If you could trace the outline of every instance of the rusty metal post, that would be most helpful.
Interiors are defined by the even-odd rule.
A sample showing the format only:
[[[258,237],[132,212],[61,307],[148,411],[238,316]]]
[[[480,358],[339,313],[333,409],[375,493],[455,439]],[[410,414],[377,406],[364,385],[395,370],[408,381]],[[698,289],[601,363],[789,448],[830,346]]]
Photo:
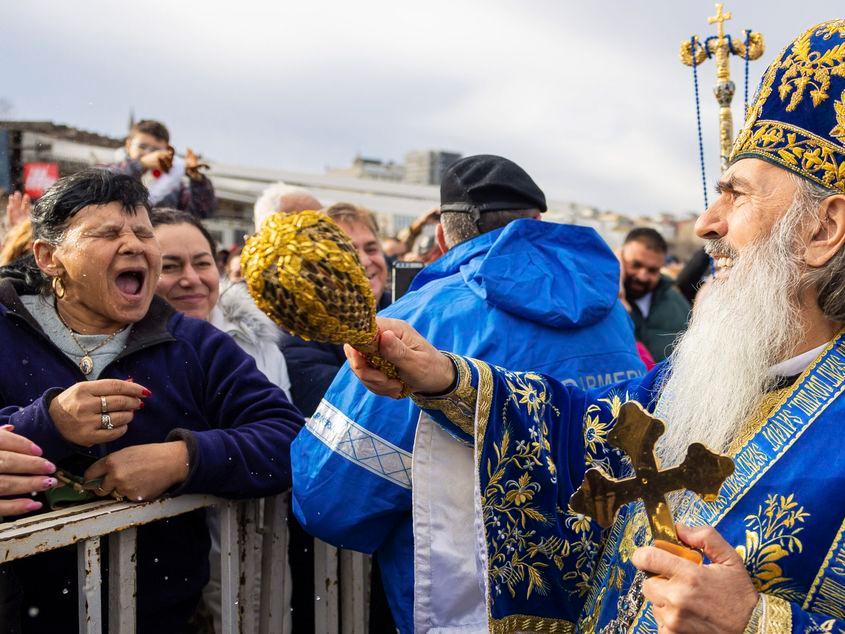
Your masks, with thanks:
[[[223,634],[238,634],[240,630],[240,608],[239,604],[240,572],[239,524],[238,519],[240,505],[236,502],[230,501],[220,505],[220,539],[221,561],[221,619]]]
[[[288,592],[289,574],[287,563],[288,537],[287,512],[289,493],[264,499],[264,520],[263,529],[261,591],[259,634],[285,634],[285,623],[290,620],[290,612],[285,600]]]
[[[342,634],[366,634],[368,630],[368,622],[369,570],[370,558],[362,553],[343,550],[340,554],[340,585]]]
[[[77,545],[78,569],[78,606],[79,630],[80,634],[102,634],[101,569],[100,564],[101,546],[99,537],[82,540]]]
[[[109,534],[109,625],[108,630],[109,634],[136,634],[136,590],[137,586],[136,563],[137,529],[133,527]]]
[[[338,562],[338,549],[331,546],[315,538],[314,543],[314,554],[315,594],[314,598],[315,618],[315,634],[338,634],[339,630]]]

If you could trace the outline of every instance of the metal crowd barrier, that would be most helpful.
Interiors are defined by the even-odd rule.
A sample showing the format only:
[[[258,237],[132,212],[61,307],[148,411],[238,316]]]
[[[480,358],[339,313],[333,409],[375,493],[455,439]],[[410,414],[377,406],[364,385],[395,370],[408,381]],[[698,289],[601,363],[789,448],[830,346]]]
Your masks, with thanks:
[[[222,634],[289,634],[284,605],[288,532],[285,514],[287,494],[260,500],[232,501],[204,495],[188,495],[142,503],[100,501],[0,524],[0,563],[76,544],[78,558],[79,634],[134,634],[136,630],[136,576],[135,559],[137,527],[206,507],[218,507],[220,511],[221,593]],[[369,585],[369,557],[358,553],[342,551],[315,540],[315,634],[366,634],[368,625]],[[101,592],[101,538],[109,539],[109,622],[104,628]]]

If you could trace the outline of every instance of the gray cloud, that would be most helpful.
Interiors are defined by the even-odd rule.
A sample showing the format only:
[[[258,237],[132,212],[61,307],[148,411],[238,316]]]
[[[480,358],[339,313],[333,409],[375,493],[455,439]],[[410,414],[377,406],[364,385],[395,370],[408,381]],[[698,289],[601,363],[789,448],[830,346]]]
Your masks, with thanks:
[[[433,0],[416,5],[378,0],[295,3],[243,0],[239,2],[148,2],[138,5],[97,0],[51,1],[5,6],[0,53],[8,61],[3,97],[13,102],[15,117],[50,119],[116,135],[124,133],[130,106],[141,116],[160,118],[169,124],[180,149],[190,145],[219,161],[318,172],[328,165],[345,165],[356,152],[399,160],[408,149],[427,147],[506,154],[524,165],[551,196],[634,213],[701,209],[691,72],[677,61],[678,44],[692,33],[709,34],[706,17],[714,12],[710,2],[577,2],[556,0]],[[739,33],[746,25],[764,33],[768,44],[766,56],[751,66],[755,83],[765,66],[801,27],[838,15],[841,3],[825,0],[803,5],[797,18],[791,1],[744,0],[735,4],[728,32]],[[717,170],[716,109],[711,93],[714,70],[710,62],[701,68],[705,141],[710,177]],[[742,108],[742,63],[735,59],[732,70],[739,89],[734,109],[737,128]]]

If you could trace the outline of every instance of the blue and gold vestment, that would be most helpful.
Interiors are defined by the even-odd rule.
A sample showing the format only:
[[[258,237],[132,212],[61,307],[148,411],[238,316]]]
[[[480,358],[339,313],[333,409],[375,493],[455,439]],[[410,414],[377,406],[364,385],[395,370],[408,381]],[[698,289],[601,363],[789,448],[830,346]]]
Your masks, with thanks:
[[[635,588],[641,581],[629,560],[634,549],[650,540],[643,512],[636,504],[625,506],[608,532],[568,509],[568,502],[588,467],[598,466],[616,478],[630,475],[630,461],[605,441],[623,402],[634,399],[653,412],[663,365],[641,378],[586,392],[537,374],[510,372],[475,360],[453,357],[460,370],[457,390],[444,397],[417,401],[435,421],[455,435],[476,444],[479,551],[488,610],[488,629],[492,632],[576,632],[611,631],[657,632],[650,608]],[[845,333],[840,333],[792,386],[773,394],[732,452],[737,467],[712,504],[686,498],[678,513],[687,524],[714,524],[723,537],[737,548],[758,590],[765,595],[766,632],[845,632],[845,457],[840,449],[845,411]]]

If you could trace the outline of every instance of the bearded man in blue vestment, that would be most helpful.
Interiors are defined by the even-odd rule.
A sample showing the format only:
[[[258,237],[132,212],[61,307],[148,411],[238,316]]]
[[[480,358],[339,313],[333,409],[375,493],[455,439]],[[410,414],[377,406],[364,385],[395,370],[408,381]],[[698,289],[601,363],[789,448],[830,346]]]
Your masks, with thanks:
[[[351,368],[370,390],[398,398],[406,386],[428,418],[475,448],[474,494],[466,517],[438,518],[442,530],[469,531],[475,537],[477,570],[490,632],[845,632],[845,454],[841,451],[845,422],[845,31],[845,19],[810,27],[788,46],[767,70],[719,185],[719,197],[698,220],[696,230],[718,267],[713,284],[698,298],[689,327],[669,359],[645,376],[600,389],[582,390],[539,374],[509,371],[475,360],[437,351],[403,321],[381,319],[380,354],[396,365],[404,385],[369,366],[361,355],[347,347]],[[606,442],[623,403],[634,400],[667,423],[656,450],[664,468],[681,463],[689,443],[699,442],[733,457],[735,468],[712,503],[683,492],[671,497],[680,540],[705,555],[701,566],[653,546],[641,502],[625,505],[608,531],[570,510],[568,502],[590,466],[620,479],[631,475],[631,460]],[[446,472],[438,485],[445,492],[452,485]],[[428,495],[435,500],[440,493],[434,484]],[[440,582],[448,584],[448,565]]]

